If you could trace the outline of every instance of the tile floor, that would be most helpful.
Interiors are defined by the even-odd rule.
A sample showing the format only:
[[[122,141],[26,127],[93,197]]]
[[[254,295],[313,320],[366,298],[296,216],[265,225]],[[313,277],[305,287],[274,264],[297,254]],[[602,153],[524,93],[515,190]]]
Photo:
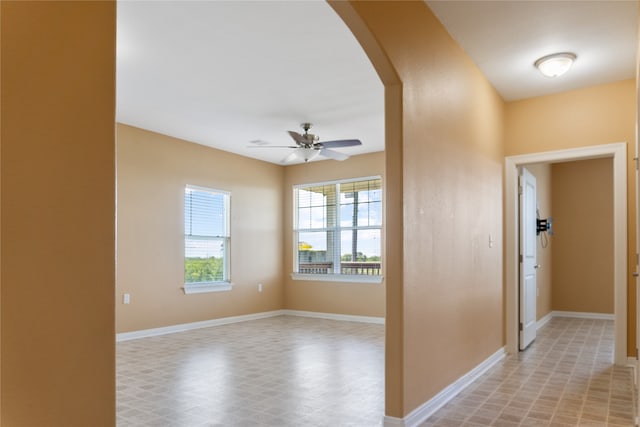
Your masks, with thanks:
[[[117,419],[119,427],[137,426],[188,427],[211,426],[332,426],[372,427],[381,425],[384,405],[383,362],[384,329],[381,325],[281,316],[271,318],[119,343],[117,347]],[[539,331],[535,342],[528,350],[501,362],[425,422],[422,427],[455,426],[633,426],[633,385],[630,369],[612,366],[613,338],[613,321],[555,318]]]
[[[199,427],[204,426],[297,426],[380,426],[384,411],[384,326],[380,325],[286,316],[270,318],[118,343],[117,348],[117,426]]]
[[[492,369],[431,417],[421,427],[470,426],[578,426],[582,427],[633,426],[634,408],[632,369],[612,365],[614,328],[613,321],[566,318],[554,318],[539,331],[535,342],[525,351],[511,357]]]

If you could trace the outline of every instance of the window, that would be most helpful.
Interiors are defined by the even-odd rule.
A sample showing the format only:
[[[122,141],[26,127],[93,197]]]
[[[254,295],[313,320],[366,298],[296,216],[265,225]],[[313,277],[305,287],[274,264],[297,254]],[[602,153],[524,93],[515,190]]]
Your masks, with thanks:
[[[184,255],[184,269],[185,293],[196,293],[218,291],[232,289],[229,280],[229,207],[230,195],[226,192],[187,185],[185,189],[184,198],[184,232],[185,236]]]
[[[301,279],[381,282],[382,190],[381,177],[342,181],[298,186],[294,187],[295,212],[294,223],[295,260],[294,278]]]

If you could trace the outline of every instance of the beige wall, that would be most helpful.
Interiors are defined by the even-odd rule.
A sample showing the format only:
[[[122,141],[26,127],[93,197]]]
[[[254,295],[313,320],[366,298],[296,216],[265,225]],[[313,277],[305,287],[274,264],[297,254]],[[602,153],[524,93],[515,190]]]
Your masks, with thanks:
[[[636,85],[634,80],[626,80],[562,93],[506,103],[505,112],[505,152],[506,156],[620,142],[626,142],[627,146],[628,240],[628,300],[627,345],[629,355],[635,354],[636,341],[635,334],[635,281],[631,274],[635,267],[634,255],[636,242],[635,205],[635,169],[633,165],[636,115]]]
[[[0,5],[2,48],[2,149],[1,300],[2,422],[6,425],[114,425],[114,204],[114,123],[115,5],[111,2],[4,3]],[[422,2],[358,2],[348,5],[353,14],[340,13],[360,39],[386,84],[393,80],[396,86],[387,86],[387,136],[386,181],[403,190],[392,195],[397,202],[387,212],[402,233],[387,234],[387,248],[405,252],[403,267],[387,283],[388,294],[393,296],[387,322],[404,336],[387,341],[387,360],[387,414],[402,417],[500,347],[502,320],[501,178],[502,102],[460,48],[454,43]],[[506,110],[506,155],[621,141],[633,142],[635,83],[630,81],[508,104]],[[634,310],[630,311],[629,348],[635,348]],[[145,304],[144,294],[133,293],[132,306]],[[488,233],[492,233],[497,246],[487,248]],[[629,194],[636,192],[630,170]],[[631,219],[629,233],[635,236],[635,225]],[[261,307],[250,301],[247,311]],[[629,202],[630,213],[635,213],[635,203]],[[250,285],[240,284],[240,294]],[[397,71],[398,81],[388,77]],[[181,322],[181,314],[169,320]],[[629,302],[636,300],[631,289]]]
[[[117,128],[118,192],[117,210],[118,220],[117,250],[118,256],[117,279],[117,333],[280,309],[283,305],[282,266],[283,167],[255,160],[136,128],[119,124]],[[184,187],[188,184],[223,190],[231,192],[231,279],[234,286],[232,291],[185,295],[182,289],[184,282],[184,218],[183,209]],[[131,305],[122,304],[122,293],[131,293]],[[258,283],[263,283],[263,292],[258,292]]]
[[[385,291],[384,284],[302,281],[291,280],[294,259],[292,234],[293,226],[293,185],[306,184],[332,180],[374,176],[382,176],[384,181],[384,153],[379,152],[352,157],[345,161],[339,162],[329,160],[285,167],[284,192],[285,207],[284,212],[284,260],[285,308],[289,309],[353,315],[385,317]],[[383,273],[386,266],[383,262]]]
[[[402,296],[402,305],[387,304],[387,321],[400,327],[404,340],[386,342],[387,354],[398,353],[402,358],[387,358],[386,397],[386,413],[391,416],[403,417],[501,348],[503,343],[502,226],[503,102],[476,67],[440,24],[423,2],[350,2],[349,7],[334,5],[362,44],[386,85],[394,81],[386,60],[393,66],[402,86],[401,97],[388,85],[386,126],[395,132],[387,135],[387,151],[393,158],[386,163],[387,182],[402,190],[403,226],[399,233],[386,233],[387,251],[400,238],[403,248],[402,273],[385,281],[392,297]],[[489,234],[495,243],[489,248]]]
[[[613,166],[611,158],[598,159],[552,164],[554,220],[553,283],[553,310],[601,313],[614,313],[613,251]]]
[[[553,266],[552,262],[553,242],[555,240],[547,235],[546,243],[546,247],[543,247],[543,241],[544,237],[542,234],[537,236],[537,263],[539,267],[537,270],[537,287],[538,291],[537,304],[537,319],[539,320],[548,314],[552,311],[552,276]],[[552,202],[552,187],[551,164],[532,164],[525,167],[536,177],[537,203],[539,213],[541,218],[553,217]]]
[[[115,345],[114,341],[115,207],[114,127],[115,115],[115,42],[116,2],[4,2],[0,3],[2,49],[1,74],[1,194],[1,353],[1,421],[4,426],[115,426]]]

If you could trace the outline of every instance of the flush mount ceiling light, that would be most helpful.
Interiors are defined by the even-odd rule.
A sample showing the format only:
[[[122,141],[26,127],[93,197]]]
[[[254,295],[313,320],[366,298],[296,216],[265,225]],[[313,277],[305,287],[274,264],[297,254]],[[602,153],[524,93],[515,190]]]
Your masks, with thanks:
[[[560,76],[568,71],[576,58],[575,54],[568,52],[561,53],[557,53],[545,56],[536,60],[534,64],[544,76],[552,78]]]

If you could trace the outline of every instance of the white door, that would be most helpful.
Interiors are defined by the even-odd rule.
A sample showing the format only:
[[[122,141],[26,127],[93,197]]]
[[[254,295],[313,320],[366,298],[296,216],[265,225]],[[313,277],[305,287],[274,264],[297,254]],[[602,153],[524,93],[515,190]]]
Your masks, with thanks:
[[[537,291],[536,270],[538,266],[536,260],[536,230],[537,226],[536,219],[537,200],[536,195],[536,178],[527,169],[522,167],[520,177],[519,214],[520,258],[519,303],[519,350],[523,350],[536,338],[536,305]]]

